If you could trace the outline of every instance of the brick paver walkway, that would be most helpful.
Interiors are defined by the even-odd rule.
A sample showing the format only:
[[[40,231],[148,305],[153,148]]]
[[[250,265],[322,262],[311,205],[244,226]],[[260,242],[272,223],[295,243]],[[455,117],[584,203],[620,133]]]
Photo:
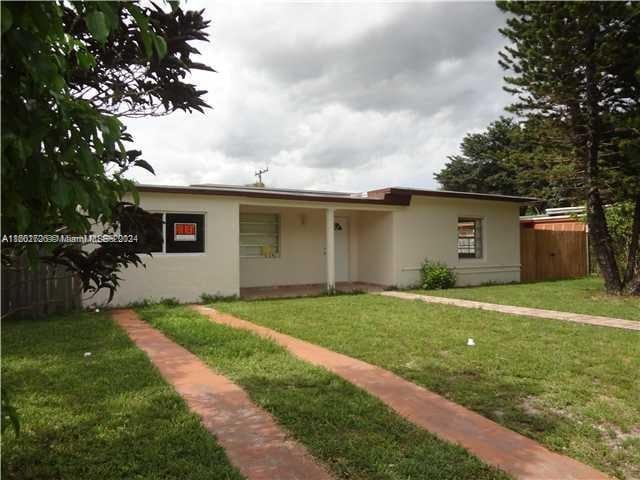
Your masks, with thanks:
[[[186,401],[191,410],[198,414],[207,430],[215,436],[233,465],[249,480],[330,480],[331,476],[311,456],[304,447],[289,438],[269,414],[254,404],[242,389],[225,377],[216,373],[194,355],[174,342],[142,320],[131,310],[114,310],[113,317],[139,347],[144,351],[166,379]]]
[[[325,368],[375,396],[406,419],[447,441],[459,444],[484,461],[522,480],[598,480],[610,478],[600,472],[568,457],[551,452],[538,443],[442,397],[381,368],[232,316],[220,313],[210,307],[192,306],[197,311],[208,316],[213,321],[237,328],[251,331],[275,341],[303,360]]]
[[[431,296],[406,292],[391,291],[377,293],[380,295],[410,300],[418,300],[429,303],[434,303],[443,304],[467,308],[471,308],[495,311],[508,314],[551,319],[561,320],[578,323],[601,326],[640,331],[640,322],[616,318],[573,313],[533,308],[505,305],[451,298]]]

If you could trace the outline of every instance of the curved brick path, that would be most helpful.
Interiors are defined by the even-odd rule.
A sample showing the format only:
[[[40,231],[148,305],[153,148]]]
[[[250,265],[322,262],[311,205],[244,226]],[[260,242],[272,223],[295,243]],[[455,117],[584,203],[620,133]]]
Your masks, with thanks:
[[[253,332],[273,340],[301,359],[325,368],[375,396],[406,419],[447,441],[459,444],[484,461],[521,480],[596,480],[609,479],[606,475],[592,468],[565,456],[551,452],[538,443],[442,397],[381,368],[232,316],[220,313],[211,308],[194,305],[195,310],[209,317],[212,321]]]
[[[471,308],[495,311],[508,314],[553,319],[585,324],[640,331],[640,322],[609,317],[581,314],[551,310],[497,304],[467,300],[452,298],[431,296],[406,292],[394,291],[388,291],[375,293],[380,295],[408,300],[419,300],[428,303],[432,303],[443,304],[466,308]]]
[[[142,320],[131,310],[114,310],[111,315],[139,347],[144,351],[166,379],[186,401],[191,410],[198,414],[207,430],[214,435],[232,463],[248,480],[330,480],[331,476],[313,459],[303,446],[288,438],[269,414],[254,404],[243,390],[225,377],[217,374],[194,355],[174,342]]]

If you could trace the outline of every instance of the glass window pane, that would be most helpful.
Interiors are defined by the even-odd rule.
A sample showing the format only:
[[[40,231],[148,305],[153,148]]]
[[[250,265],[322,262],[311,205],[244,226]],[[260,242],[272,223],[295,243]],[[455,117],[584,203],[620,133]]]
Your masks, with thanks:
[[[457,249],[459,258],[482,258],[482,238],[481,219],[459,218],[458,221],[458,228]]]

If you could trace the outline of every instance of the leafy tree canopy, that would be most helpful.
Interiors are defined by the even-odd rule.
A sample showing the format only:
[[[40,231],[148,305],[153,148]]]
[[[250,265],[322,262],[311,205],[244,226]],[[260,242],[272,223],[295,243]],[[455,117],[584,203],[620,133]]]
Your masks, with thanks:
[[[202,112],[207,105],[202,97],[206,92],[185,81],[191,70],[213,70],[191,58],[200,52],[192,45],[194,41],[206,41],[209,22],[203,18],[203,11],[184,11],[174,2],[164,8],[155,4],[144,6],[136,2],[43,2],[2,2],[2,229],[4,234],[87,234],[98,224],[113,232],[123,217],[132,217],[142,224],[149,218],[142,210],[122,200],[127,193],[135,195],[135,186],[123,176],[131,168],[140,167],[153,172],[151,165],[141,158],[141,152],[129,147],[133,139],[119,119],[124,116],[164,115],[177,110]],[[25,244],[2,242],[3,265],[9,265],[18,256],[27,253],[32,260],[64,264],[81,276],[85,292],[107,287],[112,293],[118,283],[117,273],[124,265],[141,263],[136,248],[121,244],[102,244],[89,253],[73,244]]]
[[[541,207],[567,206],[577,201],[581,202],[578,177],[571,162],[567,162],[569,153],[565,138],[560,134],[561,130],[543,119],[534,119],[520,123],[511,118],[502,118],[491,123],[484,132],[466,135],[460,145],[461,155],[450,156],[447,165],[434,176],[445,189],[451,190],[537,197],[543,200]]]

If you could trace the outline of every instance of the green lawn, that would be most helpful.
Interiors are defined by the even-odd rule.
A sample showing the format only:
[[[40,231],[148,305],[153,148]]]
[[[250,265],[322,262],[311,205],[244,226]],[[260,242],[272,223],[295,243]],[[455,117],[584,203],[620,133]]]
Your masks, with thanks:
[[[143,318],[194,353],[216,370],[231,378],[245,388],[254,401],[273,414],[279,423],[308,448],[311,453],[329,467],[336,478],[347,479],[505,479],[505,475],[484,465],[461,448],[443,442],[399,417],[376,399],[325,370],[305,363],[295,358],[274,343],[251,333],[212,323],[205,317],[187,308],[156,305],[137,310]]]
[[[369,295],[357,295],[304,299],[217,303],[215,308],[386,368],[414,382],[437,392],[541,443],[620,478],[638,478],[640,474],[640,333],[609,328],[580,325],[554,320],[538,319]],[[467,337],[476,339],[477,347],[466,347]]]
[[[419,290],[415,292],[436,296],[456,298],[508,305],[512,305],[586,314],[606,316],[640,321],[640,297],[618,297],[604,293],[602,279],[595,277],[588,277],[580,279],[533,283],[457,288],[442,290]]]
[[[2,439],[2,478],[27,479],[236,479],[243,478],[228,462],[224,452],[201,425],[198,418],[189,412],[180,397],[165,383],[144,355],[106,315],[93,313],[53,318],[43,321],[4,321],[2,327],[2,384],[10,391],[21,418],[21,433],[17,439],[9,428]],[[84,357],[84,352],[92,352],[90,357]]]

